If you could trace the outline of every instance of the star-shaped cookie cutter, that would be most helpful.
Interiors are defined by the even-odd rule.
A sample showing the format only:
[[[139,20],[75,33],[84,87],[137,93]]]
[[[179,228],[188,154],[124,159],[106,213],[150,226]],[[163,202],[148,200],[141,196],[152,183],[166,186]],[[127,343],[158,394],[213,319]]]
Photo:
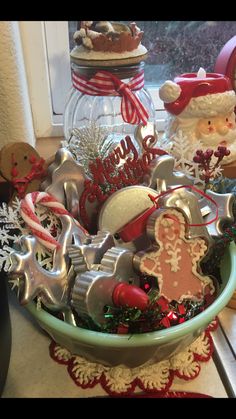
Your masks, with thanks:
[[[81,230],[70,216],[61,214],[60,218],[62,223],[62,230],[59,236],[58,241],[61,245],[59,249],[54,250],[53,257],[53,268],[49,271],[45,270],[39,263],[36,255],[41,248],[40,244],[36,238],[30,235],[21,237],[20,244],[22,252],[14,251],[10,253],[10,265],[9,276],[14,277],[20,277],[21,281],[19,293],[19,299],[21,304],[26,304],[33,300],[36,296],[40,296],[43,303],[48,308],[55,311],[65,310],[69,308],[69,294],[71,283],[74,277],[68,274],[70,263],[67,253],[67,246],[72,243],[81,244],[84,238],[83,233],[81,236]]]

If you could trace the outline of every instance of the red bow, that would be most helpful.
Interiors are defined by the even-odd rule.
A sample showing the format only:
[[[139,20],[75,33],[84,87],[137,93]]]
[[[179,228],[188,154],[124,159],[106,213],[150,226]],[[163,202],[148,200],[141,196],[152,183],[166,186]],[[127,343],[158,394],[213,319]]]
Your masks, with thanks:
[[[149,116],[147,110],[133,91],[142,89],[144,86],[144,72],[142,71],[134,77],[127,83],[125,83],[108,71],[99,71],[89,81],[84,77],[76,75],[74,72],[72,76],[73,85],[76,89],[85,94],[95,96],[122,96],[121,107],[121,111],[123,119],[126,123],[137,124],[141,121],[146,125]]]
[[[43,167],[45,160],[41,158],[40,160],[33,163],[31,170],[25,177],[21,178],[14,179],[11,181],[14,187],[17,191],[20,199],[24,198],[28,184],[33,180],[35,179],[39,179],[43,178],[46,174],[46,172]]]

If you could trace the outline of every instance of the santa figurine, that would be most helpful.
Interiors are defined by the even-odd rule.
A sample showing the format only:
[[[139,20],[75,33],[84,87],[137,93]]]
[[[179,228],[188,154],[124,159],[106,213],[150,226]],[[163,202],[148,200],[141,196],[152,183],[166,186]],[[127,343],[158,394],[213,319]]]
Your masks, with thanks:
[[[165,132],[162,139],[162,146],[168,145],[169,151],[171,151],[171,145],[177,136],[184,136],[192,144],[197,144],[197,148],[210,149],[216,150],[220,146],[225,146],[230,150],[230,154],[222,160],[222,164],[227,164],[236,161],[236,128],[235,117],[236,95],[233,89],[229,78],[225,75],[214,73],[206,73],[204,69],[200,68],[198,73],[189,73],[183,74],[175,78],[174,81],[167,80],[161,87],[159,91],[159,95],[168,113]]]

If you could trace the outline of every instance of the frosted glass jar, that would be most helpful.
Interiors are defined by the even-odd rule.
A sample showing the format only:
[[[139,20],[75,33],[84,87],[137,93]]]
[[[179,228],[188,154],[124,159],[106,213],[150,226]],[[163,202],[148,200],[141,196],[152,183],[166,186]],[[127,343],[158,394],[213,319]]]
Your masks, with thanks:
[[[83,93],[72,87],[65,109],[64,116],[64,134],[66,139],[70,138],[72,130],[76,128],[80,129],[85,128],[92,123],[109,130],[109,139],[113,140],[117,143],[126,135],[130,135],[132,139],[137,125],[125,122],[122,116],[121,109],[121,104],[122,98],[120,95],[116,96],[111,95],[107,96],[94,96]],[[144,67],[144,62],[129,66],[105,67],[97,67],[81,66],[74,63],[71,64],[72,70],[75,74],[90,80],[98,71],[103,70],[108,71],[125,83],[129,83],[131,79],[140,73]],[[155,128],[155,109],[150,95],[144,87],[139,90],[132,91],[147,110],[149,116],[148,120]]]

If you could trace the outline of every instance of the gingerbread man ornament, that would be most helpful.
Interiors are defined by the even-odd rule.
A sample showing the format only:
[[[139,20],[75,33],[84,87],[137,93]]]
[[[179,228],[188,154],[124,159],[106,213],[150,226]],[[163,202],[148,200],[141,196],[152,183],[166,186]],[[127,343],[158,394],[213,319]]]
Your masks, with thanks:
[[[21,199],[29,192],[37,191],[46,173],[45,170],[45,162],[34,148],[30,144],[22,142],[16,142],[5,145],[0,152],[0,172],[3,178],[9,182],[12,187],[11,201],[16,195]]]
[[[208,276],[202,274],[199,263],[206,254],[208,250],[207,241],[201,237],[197,237],[190,239],[186,237],[188,225],[187,217],[182,210],[175,208],[157,209],[150,217],[147,224],[147,233],[153,243],[152,249],[136,253],[134,260],[134,266],[143,273],[157,277],[161,296],[162,295],[170,301],[175,300],[179,302],[186,298],[201,301],[207,293],[213,294],[215,290],[212,279]]]

